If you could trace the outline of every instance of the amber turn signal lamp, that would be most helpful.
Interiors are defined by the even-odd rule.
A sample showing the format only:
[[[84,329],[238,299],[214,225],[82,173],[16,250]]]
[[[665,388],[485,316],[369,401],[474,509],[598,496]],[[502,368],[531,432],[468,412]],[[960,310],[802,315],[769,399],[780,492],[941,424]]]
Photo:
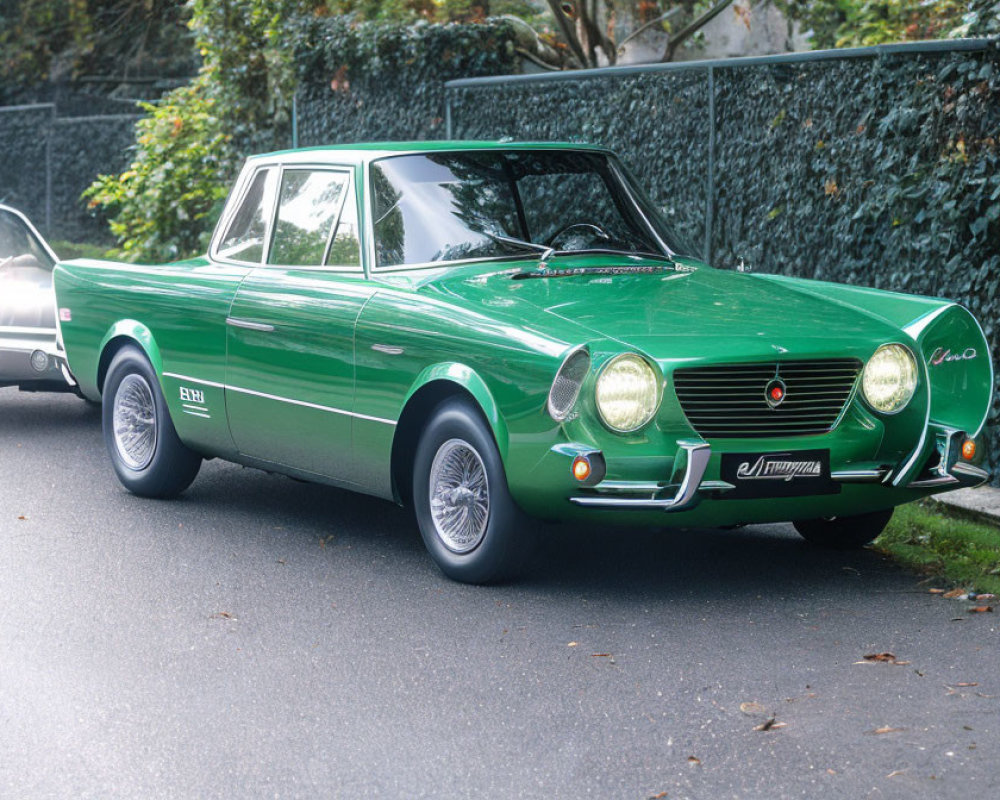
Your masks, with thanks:
[[[970,438],[966,438],[963,443],[961,450],[962,457],[966,460],[971,460],[975,457],[976,451],[976,444],[974,440]]]
[[[575,479],[579,481],[585,481],[591,474],[591,466],[589,460],[584,456],[577,456],[572,463],[572,473]]]

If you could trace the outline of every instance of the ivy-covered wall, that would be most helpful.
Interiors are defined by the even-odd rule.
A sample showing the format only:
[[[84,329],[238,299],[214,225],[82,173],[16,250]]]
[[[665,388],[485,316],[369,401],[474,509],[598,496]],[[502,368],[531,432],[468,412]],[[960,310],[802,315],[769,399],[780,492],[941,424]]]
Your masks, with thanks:
[[[300,88],[297,97],[297,139],[300,146],[383,140],[418,140],[446,138],[445,95],[444,83],[453,78],[513,73],[517,71],[513,29],[506,23],[398,26],[379,23],[350,24],[342,16],[307,20],[298,30],[295,60]]]
[[[982,323],[993,352],[995,372],[1000,354],[1000,49],[997,42],[978,41],[722,62],[453,83],[448,91],[453,137],[590,141],[615,148],[700,254],[707,254],[714,266],[733,267],[742,259],[756,271],[774,272],[951,298],[969,307]],[[997,392],[989,422],[994,472],[1000,472],[1000,396]]]
[[[53,104],[39,104],[28,106],[0,107],[0,202],[13,206],[26,214],[47,239],[111,243],[106,222],[89,212],[80,196],[99,172],[120,172],[128,165],[129,149],[134,140],[134,125],[139,116],[132,114],[77,117],[59,117]]]

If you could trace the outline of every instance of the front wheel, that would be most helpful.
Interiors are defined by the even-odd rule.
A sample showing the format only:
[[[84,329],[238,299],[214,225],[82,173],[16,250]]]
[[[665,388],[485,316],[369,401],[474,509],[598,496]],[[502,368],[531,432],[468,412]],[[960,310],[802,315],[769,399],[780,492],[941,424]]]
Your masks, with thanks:
[[[522,568],[531,550],[532,536],[524,517],[509,494],[503,464],[491,433],[478,410],[465,400],[451,398],[438,406],[422,434],[415,455],[413,474],[413,495],[416,518],[426,548],[444,574],[459,582],[482,584],[511,578]]]
[[[858,549],[870,543],[882,533],[894,513],[894,509],[889,509],[850,516],[796,521],[792,523],[799,534],[810,543],[818,546],[836,549]]]
[[[171,421],[155,372],[144,354],[137,347],[125,346],[115,355],[109,368],[103,389],[102,406],[103,433],[113,467],[122,485],[131,492],[140,496],[162,498],[176,496],[190,485],[199,471],[202,459],[181,442]]]

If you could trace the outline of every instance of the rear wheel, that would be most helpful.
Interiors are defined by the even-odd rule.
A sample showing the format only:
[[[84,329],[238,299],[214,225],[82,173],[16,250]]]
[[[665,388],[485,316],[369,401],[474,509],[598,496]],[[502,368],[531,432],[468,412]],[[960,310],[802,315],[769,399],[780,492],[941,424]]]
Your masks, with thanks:
[[[894,513],[894,508],[864,514],[841,517],[795,521],[793,525],[801,536],[814,545],[836,549],[855,549],[860,548],[876,539],[883,531]]]
[[[436,408],[421,436],[415,455],[413,474],[413,501],[416,517],[425,546],[439,568],[451,579],[468,583],[490,583],[513,577],[523,566],[531,550],[532,538],[526,519],[509,494],[503,464],[491,433],[478,410],[470,403],[461,399],[448,399]]]
[[[121,483],[132,493],[143,496],[163,498],[176,496],[190,485],[199,471],[202,459],[179,440],[171,420],[154,371],[144,353],[134,346],[125,346],[113,357],[103,389],[102,412],[104,437],[113,467]]]

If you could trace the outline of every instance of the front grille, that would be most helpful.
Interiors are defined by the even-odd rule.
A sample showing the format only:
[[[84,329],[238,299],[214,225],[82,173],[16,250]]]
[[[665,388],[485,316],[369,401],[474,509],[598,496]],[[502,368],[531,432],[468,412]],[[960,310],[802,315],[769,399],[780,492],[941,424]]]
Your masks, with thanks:
[[[694,429],[704,438],[743,438],[819,434],[828,432],[836,422],[851,394],[862,365],[858,359],[825,359],[682,368],[672,373],[676,394],[686,416]],[[785,384],[785,398],[773,409],[767,402],[765,388],[776,377]]]

